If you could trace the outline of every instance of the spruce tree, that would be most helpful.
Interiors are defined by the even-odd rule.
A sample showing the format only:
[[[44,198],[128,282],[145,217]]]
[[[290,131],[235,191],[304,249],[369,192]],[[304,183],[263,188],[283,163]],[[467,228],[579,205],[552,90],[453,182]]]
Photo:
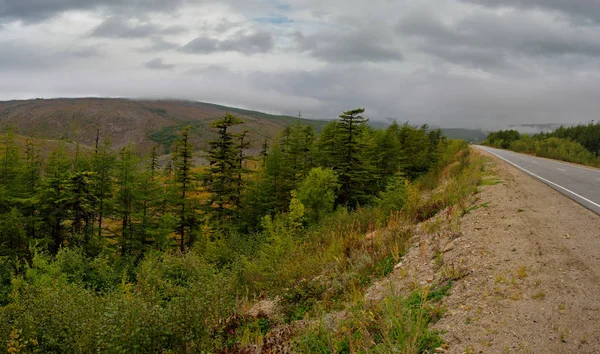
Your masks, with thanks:
[[[367,202],[369,197],[365,190],[368,189],[368,185],[372,180],[372,173],[371,162],[366,158],[367,148],[366,140],[367,126],[366,124],[368,120],[361,115],[365,110],[361,108],[345,112],[339,116],[337,131],[335,138],[337,152],[333,152],[334,170],[338,173],[340,185],[340,193],[338,196],[338,204],[347,206],[352,208],[359,204],[363,204]]]

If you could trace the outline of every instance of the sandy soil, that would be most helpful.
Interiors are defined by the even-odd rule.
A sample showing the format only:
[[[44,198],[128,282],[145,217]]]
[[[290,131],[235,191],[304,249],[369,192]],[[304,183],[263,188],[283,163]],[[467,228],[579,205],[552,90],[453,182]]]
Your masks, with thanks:
[[[435,351],[441,353],[600,353],[600,217],[542,183],[484,152],[478,152],[488,157],[487,171],[493,174],[486,179],[500,183],[484,186],[472,202],[473,208],[456,226],[443,221],[452,211],[443,211],[437,218],[419,226],[414,245],[389,277],[373,286],[366,295],[366,300],[377,301],[389,290],[400,293],[417,286],[440,283],[453,279],[454,285],[449,296],[442,301],[447,310],[446,315],[432,327],[445,332],[444,337],[448,345]],[[443,226],[435,229],[435,223]]]

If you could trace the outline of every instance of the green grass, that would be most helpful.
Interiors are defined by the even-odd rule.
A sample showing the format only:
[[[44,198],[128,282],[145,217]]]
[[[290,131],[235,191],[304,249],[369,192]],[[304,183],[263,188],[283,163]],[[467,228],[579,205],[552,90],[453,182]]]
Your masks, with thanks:
[[[347,314],[346,318],[339,322],[333,330],[326,330],[322,323],[315,324],[304,330],[294,341],[294,347],[298,352],[315,353],[341,353],[362,352],[385,353],[391,352],[414,353],[432,352],[436,348],[444,344],[439,332],[428,329],[431,323],[435,323],[445,311],[444,307],[440,305],[440,301],[448,295],[452,284],[448,283],[431,291],[427,288],[414,290],[407,298],[389,293],[380,303],[372,305],[360,304],[352,308]]]

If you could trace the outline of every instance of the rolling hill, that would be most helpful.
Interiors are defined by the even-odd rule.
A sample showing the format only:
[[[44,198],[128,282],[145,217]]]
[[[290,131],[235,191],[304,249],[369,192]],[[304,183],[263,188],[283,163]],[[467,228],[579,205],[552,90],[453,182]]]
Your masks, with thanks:
[[[296,117],[274,115],[200,102],[169,100],[140,100],[97,98],[61,98],[59,99],[41,99],[0,102],[0,126],[4,129],[10,125],[16,133],[37,138],[78,142],[85,145],[92,146],[99,130],[101,139],[110,139],[114,147],[121,147],[131,143],[141,152],[147,152],[154,146],[161,145],[166,153],[181,129],[187,126],[191,127],[197,140],[194,145],[202,148],[213,134],[210,128],[211,122],[229,112],[245,120],[246,124],[238,129],[247,129],[254,148],[258,148],[266,138],[271,139],[287,125],[299,121]],[[318,132],[328,121],[300,119],[300,123],[313,125]]]

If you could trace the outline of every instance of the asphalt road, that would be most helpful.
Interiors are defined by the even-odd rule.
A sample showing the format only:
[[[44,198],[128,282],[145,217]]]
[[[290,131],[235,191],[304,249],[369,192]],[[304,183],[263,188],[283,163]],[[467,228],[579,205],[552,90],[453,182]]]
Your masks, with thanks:
[[[592,211],[600,216],[600,170],[577,165],[570,164],[548,159],[535,157],[529,155],[477,145],[475,147],[486,151],[492,154],[532,176],[538,179]]]

